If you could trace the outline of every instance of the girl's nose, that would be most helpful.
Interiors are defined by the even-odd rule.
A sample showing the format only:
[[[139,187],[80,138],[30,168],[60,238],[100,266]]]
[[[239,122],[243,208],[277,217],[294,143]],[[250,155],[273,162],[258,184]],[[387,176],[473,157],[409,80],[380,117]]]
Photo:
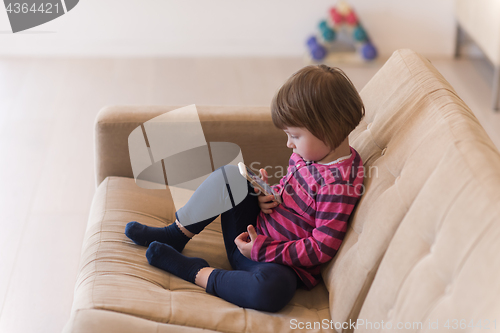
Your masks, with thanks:
[[[289,139],[287,142],[287,147],[290,148],[294,148],[294,146],[290,141]]]

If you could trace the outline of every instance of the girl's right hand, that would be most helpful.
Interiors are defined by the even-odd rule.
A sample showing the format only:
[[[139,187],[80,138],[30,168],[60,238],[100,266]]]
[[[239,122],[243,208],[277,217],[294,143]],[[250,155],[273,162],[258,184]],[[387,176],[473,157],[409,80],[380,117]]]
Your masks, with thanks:
[[[265,195],[264,193],[260,193],[258,197],[259,206],[262,211],[266,214],[268,214],[272,213],[272,208],[274,208],[280,204],[274,200],[274,196],[272,195]],[[266,184],[267,182],[268,175],[264,168],[259,170],[260,172],[261,178]],[[255,193],[259,193],[259,190],[256,188],[254,188]]]

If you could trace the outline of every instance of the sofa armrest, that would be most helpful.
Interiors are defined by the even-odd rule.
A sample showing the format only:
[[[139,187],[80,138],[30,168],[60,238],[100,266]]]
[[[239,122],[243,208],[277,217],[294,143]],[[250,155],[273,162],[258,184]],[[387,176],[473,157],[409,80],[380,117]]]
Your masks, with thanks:
[[[196,106],[205,136],[207,142],[230,142],[240,145],[244,162],[255,170],[267,166],[270,184],[276,183],[286,172],[291,150],[286,148],[286,135],[280,130],[274,127],[271,119],[269,107],[255,106]],[[97,187],[107,176],[117,176],[133,178],[128,146],[128,136],[136,128],[145,122],[168,111],[174,110],[183,106],[109,106],[100,110],[95,121],[95,161],[96,183]]]

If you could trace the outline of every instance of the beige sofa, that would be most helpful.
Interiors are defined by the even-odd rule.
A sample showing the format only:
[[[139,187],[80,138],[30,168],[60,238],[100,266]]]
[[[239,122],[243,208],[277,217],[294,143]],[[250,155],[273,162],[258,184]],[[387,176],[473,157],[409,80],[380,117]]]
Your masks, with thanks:
[[[360,153],[366,168],[366,191],[357,207],[344,242],[336,257],[322,268],[323,282],[311,291],[298,290],[291,302],[278,313],[269,313],[241,308],[206,293],[203,289],[149,265],[144,255],[147,248],[134,245],[123,233],[127,222],[137,220],[149,225],[164,226],[175,220],[168,190],[147,190],[139,188],[133,181],[127,145],[128,134],[143,122],[177,107],[107,107],[99,113],[95,127],[97,188],[90,215],[82,252],[80,271],[76,285],[72,314],[63,332],[276,332],[299,331],[323,332],[344,331],[398,331],[425,332],[450,331],[454,327],[477,332],[500,324],[500,281],[500,155],[470,110],[429,61],[410,50],[400,50],[395,53],[361,92],[366,108],[366,117],[350,137],[350,143]],[[268,107],[198,106],[206,141],[232,141],[241,147],[245,162],[278,167],[286,165],[290,152],[285,146],[286,135],[272,126]],[[218,223],[213,223],[185,247],[184,254],[191,256],[202,256],[214,267],[229,268]]]

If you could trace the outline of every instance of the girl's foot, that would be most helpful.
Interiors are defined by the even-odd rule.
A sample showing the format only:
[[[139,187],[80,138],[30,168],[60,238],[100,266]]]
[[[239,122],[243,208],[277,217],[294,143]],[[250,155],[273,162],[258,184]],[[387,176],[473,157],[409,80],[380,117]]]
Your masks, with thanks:
[[[147,226],[135,221],[127,223],[125,230],[125,234],[136,244],[144,246],[149,246],[152,242],[156,241],[167,244],[171,246],[178,251],[181,252],[191,237],[186,236],[180,229],[176,223],[173,223],[166,227],[159,227],[161,228]]]
[[[166,271],[194,284],[197,273],[203,268],[210,266],[203,258],[193,258],[187,257],[178,252],[176,249],[166,244],[160,243],[155,241],[150,244],[146,252],[146,256],[150,265],[151,265]]]

